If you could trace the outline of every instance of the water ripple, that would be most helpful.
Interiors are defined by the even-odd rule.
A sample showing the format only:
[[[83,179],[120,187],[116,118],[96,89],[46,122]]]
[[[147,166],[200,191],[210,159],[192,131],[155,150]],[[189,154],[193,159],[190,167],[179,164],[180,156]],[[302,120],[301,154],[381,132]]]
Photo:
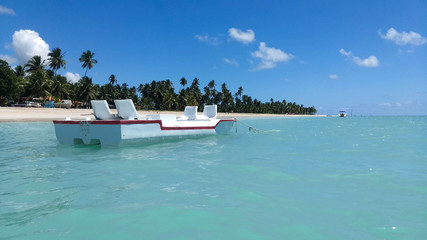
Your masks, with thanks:
[[[266,134],[248,134],[246,129],[239,129],[238,133],[226,136],[214,136],[153,142],[145,145],[133,145],[116,148],[102,148],[98,146],[62,146],[57,143],[51,123],[2,123],[0,129],[0,239],[134,239],[140,236],[155,239],[170,239],[179,236],[186,239],[200,239],[206,236],[221,236],[217,239],[281,239],[285,236],[302,236],[308,239],[379,239],[402,239],[406,238],[421,239],[427,234],[426,216],[420,213],[427,211],[427,180],[426,117],[355,117],[351,118],[324,118],[244,119],[247,124],[263,130],[276,129]]]

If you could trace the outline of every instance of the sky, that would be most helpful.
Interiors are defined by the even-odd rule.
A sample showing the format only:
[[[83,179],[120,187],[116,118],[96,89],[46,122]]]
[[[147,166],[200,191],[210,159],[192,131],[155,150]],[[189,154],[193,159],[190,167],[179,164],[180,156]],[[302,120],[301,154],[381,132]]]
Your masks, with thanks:
[[[7,60],[12,67],[24,63],[33,55],[40,55],[44,59],[53,48],[58,47],[65,52],[66,68],[57,71],[71,81],[76,81],[85,73],[78,59],[84,51],[89,50],[95,53],[94,58],[99,62],[88,73],[94,83],[105,84],[111,74],[116,75],[119,84],[126,83],[131,86],[167,79],[172,81],[176,90],[180,89],[179,81],[183,76],[190,82],[197,77],[204,88],[210,80],[215,80],[218,90],[224,81],[234,94],[239,86],[243,86],[243,93],[262,101],[281,100],[316,107],[318,114],[336,114],[342,109],[357,115],[427,115],[427,1],[398,0],[388,1],[343,0],[267,1],[159,1],[108,1],[0,0],[0,59]]]

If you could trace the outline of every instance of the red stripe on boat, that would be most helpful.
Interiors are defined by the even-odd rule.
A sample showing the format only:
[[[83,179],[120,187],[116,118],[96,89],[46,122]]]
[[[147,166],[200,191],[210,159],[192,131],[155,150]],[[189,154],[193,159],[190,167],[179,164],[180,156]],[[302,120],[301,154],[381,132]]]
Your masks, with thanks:
[[[53,120],[54,125],[55,124],[70,124],[72,125],[85,124],[87,123],[93,125],[119,125],[142,124],[156,124],[156,123],[160,125],[161,130],[208,130],[215,129],[220,122],[235,122],[235,119],[220,119],[216,125],[214,126],[209,126],[187,127],[164,127],[162,124],[162,120],[88,120],[90,121],[84,120]]]

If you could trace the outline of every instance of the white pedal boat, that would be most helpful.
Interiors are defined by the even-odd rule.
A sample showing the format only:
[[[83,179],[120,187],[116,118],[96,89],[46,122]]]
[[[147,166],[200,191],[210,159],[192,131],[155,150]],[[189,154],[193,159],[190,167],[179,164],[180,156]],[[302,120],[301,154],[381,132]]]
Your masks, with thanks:
[[[115,102],[118,114],[111,114],[109,107],[105,100],[95,100],[91,101],[96,120],[74,120],[67,118],[64,120],[54,120],[55,133],[58,140],[61,144],[100,144],[103,146],[117,146],[122,144],[143,141],[176,137],[218,134],[230,133],[237,121],[233,118],[227,119],[217,119],[217,105],[206,105],[204,110],[203,115],[197,115],[197,106],[187,106],[184,112],[184,115],[178,118],[174,115],[162,114],[155,114],[144,117],[138,114],[131,99],[125,100],[115,100]]]

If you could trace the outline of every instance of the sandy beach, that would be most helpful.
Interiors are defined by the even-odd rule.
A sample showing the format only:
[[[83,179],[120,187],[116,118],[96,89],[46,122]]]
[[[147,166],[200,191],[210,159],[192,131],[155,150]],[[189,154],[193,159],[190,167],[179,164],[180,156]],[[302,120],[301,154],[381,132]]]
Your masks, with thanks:
[[[93,113],[92,109],[75,109],[53,108],[34,108],[12,107],[0,107],[0,122],[43,122],[55,120],[61,120],[66,118],[64,117],[70,117],[73,119],[81,119],[83,120],[87,118],[95,119]],[[227,118],[231,117],[238,118],[262,118],[285,117],[325,117],[325,115],[295,115],[273,114],[263,114],[241,113],[218,113],[218,118]],[[178,116],[182,116],[182,112],[166,111],[138,111],[140,115],[153,114],[173,114]],[[116,109],[111,109],[112,113],[116,113]]]

